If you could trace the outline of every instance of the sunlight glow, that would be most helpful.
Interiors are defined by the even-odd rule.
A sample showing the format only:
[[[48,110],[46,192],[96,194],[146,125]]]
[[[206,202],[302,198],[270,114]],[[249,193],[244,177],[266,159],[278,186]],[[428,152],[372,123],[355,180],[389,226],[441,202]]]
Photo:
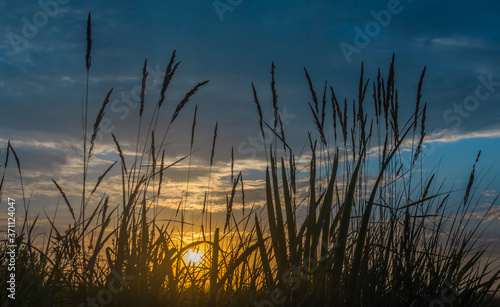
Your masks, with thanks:
[[[183,258],[186,264],[193,266],[198,266],[202,263],[203,259],[203,254],[201,251],[197,250],[190,249],[184,254]]]

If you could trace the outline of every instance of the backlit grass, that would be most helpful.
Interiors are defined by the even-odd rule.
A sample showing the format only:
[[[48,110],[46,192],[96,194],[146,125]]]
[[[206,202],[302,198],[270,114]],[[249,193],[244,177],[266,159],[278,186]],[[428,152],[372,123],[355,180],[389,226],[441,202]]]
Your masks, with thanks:
[[[311,130],[306,151],[293,148],[279,116],[274,63],[271,68],[271,86],[274,121],[265,123],[258,90],[252,84],[256,123],[264,139],[271,133],[265,155],[268,167],[262,176],[265,201],[247,204],[244,215],[235,215],[235,208],[245,204],[245,181],[242,174],[233,174],[234,157],[231,162],[232,189],[227,190],[225,227],[214,227],[210,188],[215,182],[209,177],[207,191],[202,191],[200,225],[191,225],[186,220],[186,199],[182,199],[170,221],[159,220],[159,202],[167,180],[165,172],[179,163],[191,160],[196,129],[197,107],[193,117],[192,130],[184,132],[190,140],[190,148],[184,157],[172,161],[164,147],[171,134],[170,129],[189,101],[208,81],[201,80],[181,99],[173,113],[167,116],[161,110],[179,65],[174,51],[167,67],[159,98],[154,104],[151,118],[144,118],[147,60],[144,64],[135,156],[125,155],[118,137],[112,134],[118,161],[108,166],[94,182],[87,174],[97,146],[95,140],[113,91],[109,91],[92,126],[88,123],[88,98],[83,109],[83,132],[93,126],[91,135],[83,134],[82,191],[79,204],[71,203],[65,193],[65,186],[54,180],[54,189],[60,193],[64,207],[72,216],[71,224],[66,228],[45,213],[39,213],[35,219],[24,223],[17,239],[18,246],[17,297],[27,306],[90,306],[94,298],[99,305],[121,306],[301,306],[422,306],[447,304],[453,306],[487,306],[498,289],[499,270],[487,256],[491,249],[477,240],[485,229],[467,217],[478,208],[474,194],[478,159],[470,163],[471,173],[466,190],[452,193],[436,183],[439,174],[422,175],[427,105],[421,102],[425,68],[417,84],[414,115],[404,119],[400,115],[393,56],[386,78],[379,72],[372,81],[367,80],[362,65],[358,92],[354,98],[341,99],[326,82],[318,93],[306,69],[304,89],[310,91]],[[119,171],[121,182],[117,197],[98,192],[112,171]],[[16,167],[22,179],[20,162],[13,146],[8,144],[4,167]],[[48,220],[52,228],[42,244],[34,231],[40,217]],[[87,36],[86,73],[91,74],[91,32],[89,15]],[[218,139],[218,126],[215,122],[211,152],[207,163],[211,173]],[[2,244],[0,276],[7,276],[7,257]],[[460,204],[450,204],[450,196],[463,193]],[[7,304],[6,287],[1,287],[2,303]],[[195,240],[187,233],[198,232]]]

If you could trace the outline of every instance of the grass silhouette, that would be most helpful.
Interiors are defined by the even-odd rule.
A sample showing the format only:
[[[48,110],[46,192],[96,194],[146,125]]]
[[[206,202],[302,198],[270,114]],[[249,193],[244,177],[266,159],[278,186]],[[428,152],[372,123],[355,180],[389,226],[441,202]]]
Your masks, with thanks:
[[[476,242],[484,230],[479,225],[472,225],[468,217],[476,205],[473,201],[476,160],[462,202],[457,206],[449,206],[450,193],[435,185],[435,173],[425,179],[421,177],[427,106],[421,103],[425,67],[419,80],[414,114],[404,123],[400,122],[398,94],[395,84],[394,55],[386,79],[379,72],[374,82],[366,81],[362,65],[357,98],[351,104],[338,100],[334,90],[325,83],[319,97],[306,69],[305,74],[311,96],[310,111],[316,131],[309,133],[310,151],[300,159],[309,161],[305,167],[298,163],[296,153],[290,145],[279,115],[274,62],[271,68],[271,85],[274,119],[271,123],[264,122],[257,90],[252,86],[262,137],[266,139],[265,129],[272,131],[272,139],[266,142],[265,205],[254,205],[239,219],[232,210],[240,188],[244,203],[244,182],[242,174],[232,175],[232,187],[228,194],[224,229],[213,228],[210,196],[211,176],[203,203],[201,240],[187,240],[184,202],[180,203],[175,216],[167,224],[158,219],[157,206],[165,181],[164,172],[182,161],[191,159],[196,125],[197,107],[193,119],[189,154],[168,164],[164,145],[171,127],[189,101],[208,81],[198,82],[180,101],[168,122],[164,122],[159,115],[171,82],[179,66],[174,52],[167,67],[159,97],[145,132],[141,131],[145,105],[145,94],[148,75],[146,59],[142,74],[138,133],[132,164],[124,153],[117,137],[113,134],[118,160],[112,164],[89,186],[88,167],[93,155],[96,139],[112,90],[106,96],[94,123],[91,137],[87,136],[88,114],[88,83],[92,52],[91,19],[89,13],[87,32],[87,99],[82,107],[83,145],[84,150],[82,192],[79,211],[66,198],[64,186],[52,180],[74,219],[67,229],[61,229],[53,218],[45,216],[52,228],[44,245],[35,244],[35,227],[39,216],[29,223],[25,221],[17,239],[16,263],[22,264],[17,273],[17,302],[26,306],[91,306],[93,301],[99,305],[122,306],[137,304],[145,306],[412,306],[444,305],[461,306],[488,306],[497,292],[500,269],[493,267],[493,260],[484,260],[489,248]],[[95,198],[108,173],[118,166],[121,176],[120,199]],[[3,170],[14,155],[21,180],[22,175],[19,158],[9,142]],[[1,276],[7,276],[7,259],[5,243],[0,249]],[[331,105],[334,137],[329,137],[325,120]],[[214,130],[209,167],[212,171],[218,124]],[[6,286],[0,290],[3,307],[8,305]],[[374,103],[369,106],[365,98],[369,86]],[[161,125],[166,125],[166,131],[160,135]],[[375,110],[373,118],[365,109]],[[232,153],[231,170],[233,174],[234,158]],[[306,216],[300,215],[301,208],[305,208]]]

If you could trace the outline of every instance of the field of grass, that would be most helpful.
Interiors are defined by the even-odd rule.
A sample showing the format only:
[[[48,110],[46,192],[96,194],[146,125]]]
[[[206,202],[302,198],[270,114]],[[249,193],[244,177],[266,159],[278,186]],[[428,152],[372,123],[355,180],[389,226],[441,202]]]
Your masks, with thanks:
[[[487,257],[492,248],[477,241],[485,227],[466,218],[476,209],[475,197],[476,165],[480,157],[470,163],[471,171],[466,191],[450,192],[436,183],[439,173],[423,176],[422,150],[425,143],[427,105],[421,101],[425,67],[418,82],[414,115],[406,119],[400,118],[393,56],[386,78],[380,72],[370,81],[361,67],[358,92],[355,98],[340,99],[326,83],[317,91],[306,69],[304,89],[311,92],[310,106],[312,125],[307,149],[300,153],[287,142],[293,135],[287,135],[279,115],[273,63],[271,69],[271,86],[274,121],[264,122],[259,94],[252,83],[259,129],[263,139],[273,137],[266,149],[267,170],[262,176],[266,199],[263,203],[246,204],[243,217],[235,215],[232,207],[245,205],[245,182],[241,173],[231,175],[233,186],[227,193],[225,226],[220,228],[213,227],[209,185],[203,201],[200,225],[190,225],[185,218],[185,202],[181,201],[169,222],[157,219],[158,202],[166,183],[165,171],[181,162],[191,161],[196,130],[197,110],[194,115],[191,131],[185,133],[190,139],[190,152],[177,161],[168,163],[164,144],[170,139],[169,130],[193,95],[202,90],[207,81],[198,82],[178,104],[173,114],[159,116],[172,79],[179,66],[174,52],[167,67],[160,96],[149,119],[144,118],[147,60],[144,64],[135,156],[124,155],[119,139],[112,134],[118,159],[93,182],[87,175],[96,144],[96,137],[112,94],[110,89],[92,126],[88,129],[88,79],[91,69],[92,40],[89,14],[87,38],[87,98],[83,105],[83,131],[92,131],[91,135],[83,134],[82,186],[80,204],[71,203],[66,196],[64,186],[53,179],[54,189],[59,191],[64,205],[59,210],[70,210],[73,221],[67,228],[42,212],[32,221],[24,222],[16,238],[16,263],[21,264],[16,272],[16,301],[18,306],[412,306],[489,306],[498,289],[500,269]],[[105,196],[99,199],[97,193],[109,172],[118,170],[121,175],[121,197]],[[5,280],[9,260],[6,241],[0,248],[1,305],[10,305]],[[14,146],[8,143],[3,168],[17,167],[22,183],[22,170]],[[48,219],[51,229],[41,244],[35,231],[38,218]],[[200,239],[194,240],[184,237],[187,227],[199,229]],[[213,167],[218,128],[215,124],[209,168]],[[451,193],[464,193],[460,205],[449,203]]]

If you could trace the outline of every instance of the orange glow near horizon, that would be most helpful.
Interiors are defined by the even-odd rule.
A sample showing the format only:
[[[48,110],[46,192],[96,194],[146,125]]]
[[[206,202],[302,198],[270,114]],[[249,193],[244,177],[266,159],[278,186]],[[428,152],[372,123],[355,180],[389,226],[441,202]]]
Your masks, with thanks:
[[[197,249],[198,250],[189,249],[183,256],[183,258],[186,264],[190,266],[199,266],[203,261],[204,256],[203,252]]]

